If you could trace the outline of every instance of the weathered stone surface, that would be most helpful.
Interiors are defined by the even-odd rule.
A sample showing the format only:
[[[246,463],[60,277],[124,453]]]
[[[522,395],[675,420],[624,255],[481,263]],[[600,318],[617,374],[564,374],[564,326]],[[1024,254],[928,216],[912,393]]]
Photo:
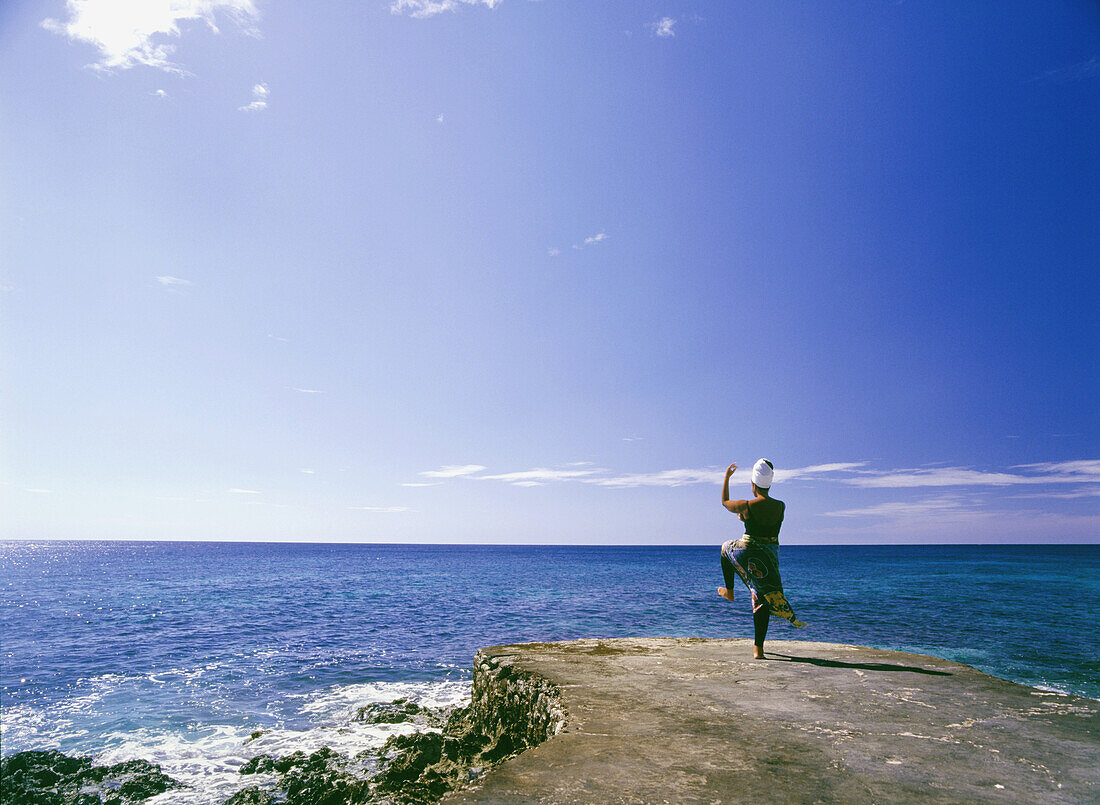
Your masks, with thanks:
[[[480,651],[475,663],[511,670],[485,676],[499,690],[475,689],[473,708],[505,734],[536,738],[567,722],[560,733],[502,764],[466,788],[443,797],[445,805],[484,803],[772,803],[997,802],[1090,803],[1100,801],[1100,743],[1097,701],[1041,691],[993,678],[970,667],[932,657],[835,644],[769,641],[767,661],[752,661],[750,641],[648,638],[502,646]],[[530,727],[521,726],[525,707],[547,713]],[[528,692],[508,694],[512,676],[525,680]],[[533,679],[545,681],[541,691],[554,704],[540,704]]]

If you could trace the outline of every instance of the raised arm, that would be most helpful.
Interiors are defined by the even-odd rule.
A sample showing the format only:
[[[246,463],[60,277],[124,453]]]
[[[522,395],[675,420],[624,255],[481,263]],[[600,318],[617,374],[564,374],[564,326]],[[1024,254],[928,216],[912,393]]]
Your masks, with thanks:
[[[748,502],[744,500],[731,501],[729,498],[729,484],[730,478],[737,468],[736,462],[727,467],[723,484],[722,499],[722,503],[725,508],[731,512],[739,515],[747,511]]]

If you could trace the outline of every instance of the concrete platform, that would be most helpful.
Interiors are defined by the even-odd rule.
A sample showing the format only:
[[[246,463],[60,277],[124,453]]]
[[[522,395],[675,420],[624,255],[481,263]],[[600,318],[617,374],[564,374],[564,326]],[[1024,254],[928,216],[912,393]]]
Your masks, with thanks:
[[[997,679],[969,667],[933,657],[834,644],[768,641],[768,661],[752,661],[750,641],[642,638],[499,646],[479,654],[547,678],[559,689],[567,715],[566,727],[556,736],[497,767],[474,786],[444,797],[443,803],[769,803],[1100,803],[1100,701],[1037,690]]]

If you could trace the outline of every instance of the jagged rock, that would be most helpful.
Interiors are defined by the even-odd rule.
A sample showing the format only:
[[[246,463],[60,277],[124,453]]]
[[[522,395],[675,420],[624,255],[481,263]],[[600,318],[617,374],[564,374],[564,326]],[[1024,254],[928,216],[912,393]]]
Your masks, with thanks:
[[[183,785],[161,772],[160,767],[145,760],[135,760],[108,766],[94,766],[89,758],[68,756],[56,750],[40,751],[33,750],[6,757],[0,763],[0,805],[129,805]]]
[[[563,728],[565,716],[557,689],[543,677],[516,669],[505,658],[483,656],[480,651],[476,659],[472,701],[469,707],[453,710],[441,732],[391,736],[381,750],[386,764],[372,782],[374,793],[407,805],[425,805],[479,777],[488,769],[528,747],[542,742]]]
[[[257,787],[249,787],[239,791],[223,803],[223,805],[272,805],[275,801],[272,794]]]
[[[359,707],[353,720],[360,723],[381,724],[414,723],[425,727],[441,727],[445,721],[449,710],[448,708],[430,708],[422,706],[405,698],[401,698],[387,703],[373,703]]]
[[[260,773],[271,773],[275,771],[275,758],[270,755],[262,754],[254,757],[241,766],[239,773],[244,775]]]
[[[274,769],[279,775],[279,788],[285,793],[287,805],[353,805],[367,801],[369,794],[369,784],[367,779],[354,775],[347,770],[349,759],[326,746],[309,755],[299,751],[274,761]]]
[[[388,703],[372,703],[359,708],[353,720],[364,723],[380,723],[385,724],[402,723],[410,720],[424,709],[417,704],[401,698]]]

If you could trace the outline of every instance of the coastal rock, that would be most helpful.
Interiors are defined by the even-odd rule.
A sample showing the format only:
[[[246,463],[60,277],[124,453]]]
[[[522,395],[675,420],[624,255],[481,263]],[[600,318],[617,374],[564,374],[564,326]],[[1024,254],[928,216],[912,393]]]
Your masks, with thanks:
[[[372,703],[359,708],[353,721],[371,724],[393,724],[410,722],[423,726],[440,727],[446,719],[445,711],[441,709],[423,707],[405,698],[401,698],[387,703]]]
[[[241,790],[225,801],[224,805],[274,805],[275,800],[270,792],[261,789],[257,787],[248,787]]]
[[[505,658],[490,657],[479,652],[475,658],[472,698],[469,707],[457,709],[450,714],[440,733],[428,732],[391,737],[383,747],[384,767],[372,781],[375,796],[404,805],[425,805],[481,776],[487,769],[557,733],[565,725],[565,714],[557,688],[544,677],[517,668]]]
[[[751,641],[678,638],[626,638],[501,646],[480,650],[476,663],[498,668],[490,678],[499,692],[476,688],[472,707],[482,710],[477,723],[516,736],[549,737],[442,800],[447,805],[522,803],[773,803],[1100,803],[1100,701],[1031,688],[991,677],[970,667],[934,657],[855,646],[797,641],[769,641],[766,661],[751,660]],[[524,723],[528,713],[540,714],[533,723]]]
[[[276,758],[271,755],[262,754],[252,758],[241,766],[239,773],[243,775],[262,773],[271,773],[275,771],[275,766]]]
[[[145,760],[135,760],[108,766],[94,766],[90,758],[68,756],[56,750],[40,751],[32,750],[9,756],[0,761],[0,805],[130,805],[183,785],[161,772],[160,767]]]

